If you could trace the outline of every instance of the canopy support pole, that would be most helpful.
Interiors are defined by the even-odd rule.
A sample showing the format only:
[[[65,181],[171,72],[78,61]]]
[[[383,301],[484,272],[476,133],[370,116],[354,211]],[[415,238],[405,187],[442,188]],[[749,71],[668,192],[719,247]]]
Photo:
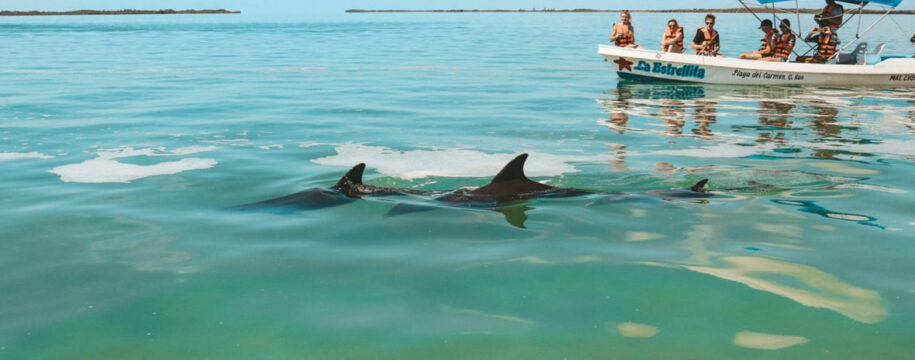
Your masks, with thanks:
[[[901,32],[903,34],[904,38],[909,36],[908,32],[896,21],[895,17],[891,16],[889,16],[889,17]],[[915,42],[910,42],[910,43],[914,48],[915,46]]]
[[[792,28],[792,34],[794,34],[796,38],[801,38],[802,41],[800,30],[801,28],[800,24],[801,22],[799,3],[798,0],[796,0],[797,15],[798,21],[798,30],[796,33]],[[773,15],[775,26],[776,27],[780,26],[781,19],[777,17],[776,10],[774,2],[773,4],[772,13]],[[808,50],[803,54],[805,55],[811,51],[816,49],[815,47],[806,42],[803,43],[808,46]],[[796,51],[798,50],[792,49],[792,53],[793,53],[797,56],[803,56]],[[797,44],[797,42],[794,43]]]
[[[856,8],[849,11],[843,12],[846,14],[850,14],[852,15],[841,24],[840,28],[843,27],[857,16],[858,16],[862,13],[863,9],[868,3],[869,2],[864,2]]]
[[[776,3],[773,3],[771,4],[772,8],[772,14],[773,28],[774,26],[777,30],[778,29],[779,23],[779,19],[777,18],[776,11]]]
[[[761,22],[762,20],[750,7],[746,5],[746,3],[742,0],[738,0],[742,6],[752,14],[755,18]]]
[[[798,29],[797,35],[801,35],[800,34],[803,28],[801,21],[800,10],[799,4],[799,0],[795,0],[796,4],[797,25],[797,29]],[[794,53],[797,55],[797,52]]]
[[[758,20],[761,22],[762,20],[751,8],[747,6],[743,0],[738,0],[739,3],[751,14]],[[780,20],[776,14],[774,3],[772,12],[775,24],[774,26],[778,26]],[[816,49],[808,43],[804,42],[809,48],[804,54],[805,55],[811,51]],[[801,36],[799,31],[795,33],[792,29],[792,33],[798,38]],[[796,50],[792,49],[792,51],[796,56],[800,56]],[[800,14],[798,10],[797,17],[798,15],[798,23],[800,23]],[[799,9],[799,5],[796,0],[797,7]]]
[[[893,10],[891,7],[887,12],[883,14],[884,15],[872,24],[862,33],[856,35],[856,39],[847,44],[843,47],[838,50],[831,58],[837,57],[841,52],[841,51],[846,49],[850,46],[854,44],[859,40],[861,36],[865,35],[891,13]]]

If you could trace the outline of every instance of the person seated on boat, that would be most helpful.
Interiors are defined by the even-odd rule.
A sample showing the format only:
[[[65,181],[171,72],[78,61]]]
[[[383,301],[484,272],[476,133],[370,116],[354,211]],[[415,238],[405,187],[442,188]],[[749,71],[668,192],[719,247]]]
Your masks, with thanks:
[[[697,55],[719,57],[724,57],[719,54],[720,50],[720,40],[718,32],[714,28],[716,17],[709,13],[705,18],[706,26],[698,29],[691,44]]]
[[[773,56],[763,58],[764,61],[779,62],[787,62],[795,46],[796,38],[791,29],[791,25],[789,19],[784,19],[780,21],[780,26],[781,35],[776,40],[775,52]]]
[[[662,38],[661,45],[661,51],[667,52],[682,53],[684,49],[683,46],[683,40],[684,36],[683,32],[683,28],[679,26],[676,19],[672,19],[668,21],[668,25]]]
[[[836,54],[839,42],[838,36],[826,20],[820,18],[819,26],[810,31],[805,39],[805,42],[817,42],[816,53],[812,56],[799,56],[795,61],[802,63],[825,63]]]
[[[772,20],[766,19],[761,22],[759,29],[765,33],[764,38],[760,40],[762,41],[761,47],[757,50],[739,55],[739,59],[760,60],[767,57],[771,57],[775,55],[776,41],[778,37],[778,33],[773,27]]]
[[[629,10],[625,10],[620,13],[620,22],[614,24],[611,32],[610,41],[619,47],[640,48],[639,46],[635,44],[634,29],[631,23],[631,16]]]
[[[815,15],[815,19],[818,23],[822,20],[826,21],[828,25],[832,28],[833,32],[835,32],[843,25],[844,8],[841,4],[837,4],[835,0],[826,0],[826,6],[819,14]]]
[[[915,35],[914,33],[910,40],[911,43],[915,43]]]

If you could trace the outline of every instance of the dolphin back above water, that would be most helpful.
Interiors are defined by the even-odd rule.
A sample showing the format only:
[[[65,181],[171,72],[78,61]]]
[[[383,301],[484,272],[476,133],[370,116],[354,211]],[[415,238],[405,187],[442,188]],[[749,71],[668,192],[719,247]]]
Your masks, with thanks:
[[[523,168],[529,154],[521,154],[508,163],[487,185],[471,190],[460,189],[438,198],[436,200],[449,203],[465,203],[498,204],[524,200],[537,197],[565,197],[580,196],[595,193],[587,190],[558,188],[533,181],[526,177]]]
[[[285,196],[264,201],[232,207],[231,210],[248,210],[270,208],[292,210],[308,210],[332,207],[345,204],[365,196],[410,195],[428,195],[432,192],[409,189],[397,189],[364,184],[362,178],[366,166],[363,162],[356,165],[343,175],[335,185],[330,188],[313,188]]]

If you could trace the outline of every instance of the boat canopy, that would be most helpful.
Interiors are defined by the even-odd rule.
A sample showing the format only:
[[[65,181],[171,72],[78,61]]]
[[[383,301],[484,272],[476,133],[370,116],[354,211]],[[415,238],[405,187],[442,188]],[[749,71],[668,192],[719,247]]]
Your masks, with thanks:
[[[888,6],[893,7],[897,7],[903,0],[873,0],[867,1],[845,0],[836,0],[839,2],[858,4],[862,4],[866,3],[871,4],[879,4]],[[797,0],[756,0],[762,4],[768,4],[782,2],[787,2],[789,1],[794,2]]]

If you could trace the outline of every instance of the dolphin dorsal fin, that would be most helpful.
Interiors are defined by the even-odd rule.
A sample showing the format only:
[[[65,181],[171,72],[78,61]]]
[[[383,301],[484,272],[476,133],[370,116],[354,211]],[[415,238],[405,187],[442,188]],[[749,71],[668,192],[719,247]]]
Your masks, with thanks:
[[[692,186],[690,188],[691,191],[696,192],[707,192],[708,190],[708,179],[703,179],[698,182]]]
[[[508,163],[491,181],[491,183],[497,183],[515,180],[527,180],[523,168],[528,155],[525,153],[518,156]]]
[[[334,188],[339,190],[347,188],[353,185],[360,185],[363,183],[362,180],[363,173],[366,165],[364,163],[360,163],[351,168],[336,184]]]

